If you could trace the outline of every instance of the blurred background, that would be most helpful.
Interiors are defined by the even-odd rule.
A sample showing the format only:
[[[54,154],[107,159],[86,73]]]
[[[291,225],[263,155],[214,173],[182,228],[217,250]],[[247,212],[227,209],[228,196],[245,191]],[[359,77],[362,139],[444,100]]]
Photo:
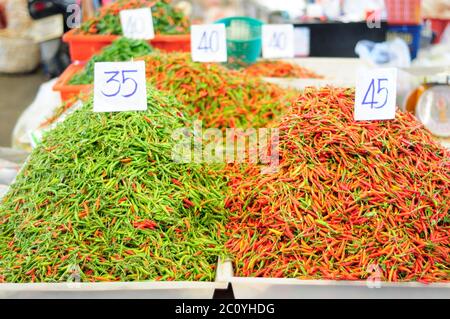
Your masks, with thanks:
[[[414,112],[419,93],[434,85],[448,85],[450,61],[450,29],[448,25],[450,20],[450,0],[370,0],[366,1],[352,0],[245,0],[173,0],[173,4],[191,18],[192,23],[212,23],[222,18],[233,16],[246,16],[258,19],[266,23],[281,24],[293,24],[295,28],[295,57],[302,58],[301,63],[322,74],[331,74],[319,84],[347,85],[352,82],[349,76],[360,62],[374,66],[393,66],[401,69],[399,80],[399,106]],[[46,82],[57,77],[71,64],[67,45],[61,39],[63,34],[94,15],[98,8],[114,1],[87,0],[0,0],[0,146],[11,146],[18,134],[16,123],[21,115],[33,102],[41,85],[52,86]],[[63,14],[65,23],[60,28],[49,23],[39,30],[35,25],[38,21],[56,14]],[[312,82],[304,82],[300,87]]]

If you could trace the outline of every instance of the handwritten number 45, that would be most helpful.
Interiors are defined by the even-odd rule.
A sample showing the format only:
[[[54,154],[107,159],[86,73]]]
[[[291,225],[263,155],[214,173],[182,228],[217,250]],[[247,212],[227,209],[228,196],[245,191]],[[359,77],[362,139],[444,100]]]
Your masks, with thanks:
[[[377,85],[377,90],[375,87],[375,83],[376,85],[375,79],[372,79],[372,80],[364,97],[362,104],[365,105],[370,105],[371,109],[379,109],[384,107],[387,103],[388,99],[388,95],[389,93],[387,87],[382,86],[384,82],[388,82],[388,79],[384,78],[380,78],[382,79],[376,79],[378,80]],[[384,96],[384,100],[380,105],[380,100],[374,98],[376,94],[378,99],[379,98]]]
[[[137,90],[138,85],[136,81],[132,78],[126,76],[127,73],[135,73],[138,71],[136,70],[122,70],[121,72],[117,71],[113,71],[103,72],[108,75],[111,74],[112,76],[105,82],[108,84],[113,82],[117,83],[116,87],[116,91],[113,91],[113,93],[106,93],[102,90],[102,94],[107,97],[112,97],[116,96],[120,93],[122,88],[122,84],[125,85],[127,81],[128,82],[134,83],[134,87],[131,91],[131,93],[126,94],[122,93],[121,96],[127,98],[135,94]],[[121,81],[115,78],[119,75],[120,72],[122,76],[123,77]]]

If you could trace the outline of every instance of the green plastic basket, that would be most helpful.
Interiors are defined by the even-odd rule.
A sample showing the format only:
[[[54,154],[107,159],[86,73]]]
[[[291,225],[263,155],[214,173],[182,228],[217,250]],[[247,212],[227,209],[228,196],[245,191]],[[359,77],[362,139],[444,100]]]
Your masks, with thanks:
[[[225,24],[227,33],[227,40],[228,62],[234,64],[252,64],[260,57],[262,48],[261,33],[263,22],[259,20],[247,17],[229,17],[216,21],[219,25],[220,23]]]

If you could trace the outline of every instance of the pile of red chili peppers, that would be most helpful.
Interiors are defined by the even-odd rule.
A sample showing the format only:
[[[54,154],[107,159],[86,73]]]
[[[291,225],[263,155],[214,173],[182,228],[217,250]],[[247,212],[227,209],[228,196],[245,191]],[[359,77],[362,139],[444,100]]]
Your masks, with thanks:
[[[319,79],[324,78],[313,71],[299,65],[279,60],[265,60],[254,63],[241,71],[247,75],[256,76],[266,77],[283,78],[302,78]]]
[[[307,88],[280,124],[280,170],[274,175],[261,175],[258,165],[229,167],[231,194],[225,202],[232,215],[227,227],[229,239],[226,246],[233,258],[237,276],[276,277],[307,279],[359,280],[368,278],[378,267],[382,281],[448,282],[450,278],[450,153],[433,140],[431,134],[409,113],[398,112],[394,121],[357,122],[353,120],[354,91],[350,89]]]

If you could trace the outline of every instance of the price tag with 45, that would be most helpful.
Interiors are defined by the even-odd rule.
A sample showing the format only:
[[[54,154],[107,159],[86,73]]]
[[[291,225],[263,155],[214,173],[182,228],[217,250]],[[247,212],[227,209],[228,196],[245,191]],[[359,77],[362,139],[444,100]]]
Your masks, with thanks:
[[[381,68],[379,69],[365,70],[364,72],[360,72],[357,79],[355,98],[355,102],[354,117],[356,121],[373,120],[388,120],[395,119],[396,105],[397,68]]]
[[[147,110],[147,97],[145,71],[145,61],[137,61],[135,62],[103,62],[95,63],[94,74],[94,112],[109,112],[132,111],[143,111]]]

